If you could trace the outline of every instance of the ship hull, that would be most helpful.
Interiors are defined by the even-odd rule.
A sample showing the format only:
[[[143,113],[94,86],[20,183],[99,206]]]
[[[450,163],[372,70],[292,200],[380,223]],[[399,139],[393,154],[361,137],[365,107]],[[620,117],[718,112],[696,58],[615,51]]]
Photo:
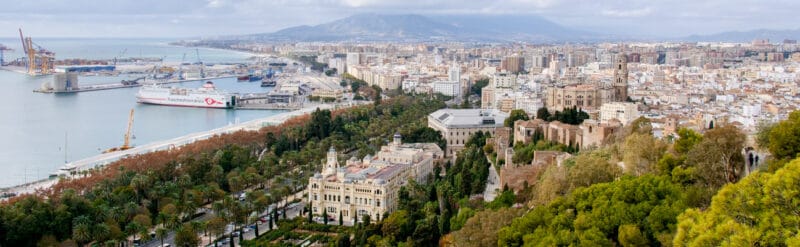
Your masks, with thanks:
[[[146,104],[186,107],[211,108],[226,109],[233,108],[235,105],[236,98],[233,94],[218,93],[190,92],[179,94],[170,93],[170,89],[164,88],[157,88],[153,89],[142,89],[137,95],[137,103]]]

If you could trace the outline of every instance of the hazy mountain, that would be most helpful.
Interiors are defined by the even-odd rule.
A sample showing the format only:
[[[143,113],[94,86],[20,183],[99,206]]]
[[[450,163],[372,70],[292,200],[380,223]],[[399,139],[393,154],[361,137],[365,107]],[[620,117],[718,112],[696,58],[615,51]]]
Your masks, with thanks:
[[[696,41],[700,42],[703,41],[734,42],[749,42],[755,39],[769,39],[771,43],[781,42],[785,39],[792,39],[796,40],[800,39],[800,29],[790,30],[782,30],[758,29],[757,30],[745,31],[737,31],[725,32],[707,35],[695,35],[689,36],[681,40],[690,41]]]
[[[445,15],[428,17],[419,15],[394,15],[372,14],[360,14],[314,26],[299,26],[288,28],[271,33],[254,34],[235,37],[237,39],[276,41],[341,41],[345,40],[378,41],[390,40],[395,41],[419,41],[442,40],[467,41],[539,41],[537,42],[595,40],[600,36],[586,32],[569,29],[537,16],[530,16],[470,15]]]

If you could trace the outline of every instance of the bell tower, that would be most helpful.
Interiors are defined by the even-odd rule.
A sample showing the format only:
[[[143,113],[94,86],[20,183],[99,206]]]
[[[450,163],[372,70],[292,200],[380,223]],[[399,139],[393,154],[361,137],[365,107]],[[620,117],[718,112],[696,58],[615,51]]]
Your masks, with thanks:
[[[614,77],[613,86],[615,95],[614,96],[615,101],[619,102],[623,102],[627,100],[628,96],[628,79],[627,56],[623,53],[618,55],[614,64]]]
[[[327,154],[327,159],[324,170],[323,169],[323,174],[327,176],[328,175],[335,174],[335,173],[338,168],[338,164],[337,155],[336,151],[334,147],[330,147],[330,148]]]

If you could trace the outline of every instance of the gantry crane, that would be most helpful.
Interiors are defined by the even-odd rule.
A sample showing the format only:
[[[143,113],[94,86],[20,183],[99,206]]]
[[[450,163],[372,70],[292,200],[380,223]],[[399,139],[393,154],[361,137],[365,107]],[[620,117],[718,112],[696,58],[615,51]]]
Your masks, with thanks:
[[[43,48],[37,44],[33,43],[31,37],[25,37],[20,27],[19,32],[24,51],[27,56],[27,66],[29,75],[37,75],[37,66],[40,74],[49,74],[53,72],[53,66],[55,57],[55,53],[51,51],[47,50]]]
[[[199,51],[200,50],[196,48],[196,52],[197,62],[195,63],[199,64],[200,68],[200,78],[205,78],[204,67],[205,67],[204,64],[200,58]]]
[[[13,51],[13,49],[11,49],[1,44],[0,45],[0,66],[4,66],[5,65],[4,54],[5,51]]]
[[[111,148],[107,150],[106,150],[102,153],[107,153],[126,150],[132,148],[130,144],[131,134],[132,130],[132,126],[134,118],[134,109],[131,109],[130,112],[127,130],[124,136],[124,141],[122,146],[118,147]]]

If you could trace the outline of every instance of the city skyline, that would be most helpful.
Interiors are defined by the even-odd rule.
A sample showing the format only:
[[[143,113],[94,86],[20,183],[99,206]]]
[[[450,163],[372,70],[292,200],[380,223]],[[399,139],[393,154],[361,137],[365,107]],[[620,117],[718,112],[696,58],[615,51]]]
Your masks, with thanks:
[[[87,0],[65,2],[57,1],[36,1],[8,4],[0,13],[0,25],[14,28],[0,32],[0,37],[16,37],[16,27],[22,27],[26,32],[38,37],[160,37],[169,38],[202,37],[272,32],[291,27],[303,25],[316,25],[357,14],[369,13],[386,14],[454,15],[535,15],[569,28],[599,33],[650,38],[672,38],[732,31],[746,31],[758,29],[793,30],[799,27],[788,18],[781,20],[780,16],[790,16],[798,3],[784,0],[768,1],[705,1],[701,3],[690,1],[624,1],[602,2],[571,0],[504,0],[487,3],[483,1],[397,1],[357,0],[296,1],[216,0],[186,2],[182,1],[129,1],[99,2]]]

